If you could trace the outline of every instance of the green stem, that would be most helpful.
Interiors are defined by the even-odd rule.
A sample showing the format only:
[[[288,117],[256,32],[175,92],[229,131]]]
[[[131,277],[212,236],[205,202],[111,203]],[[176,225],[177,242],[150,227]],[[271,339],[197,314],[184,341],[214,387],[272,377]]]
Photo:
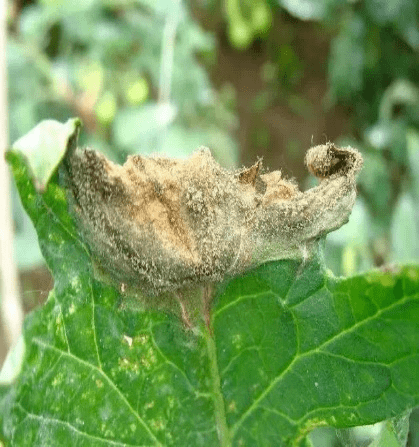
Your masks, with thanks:
[[[230,432],[227,423],[223,396],[221,388],[221,384],[217,360],[217,354],[215,341],[212,329],[206,325],[204,332],[204,336],[207,344],[207,349],[210,365],[210,373],[212,381],[212,391],[215,409],[216,425],[221,447],[231,447]]]

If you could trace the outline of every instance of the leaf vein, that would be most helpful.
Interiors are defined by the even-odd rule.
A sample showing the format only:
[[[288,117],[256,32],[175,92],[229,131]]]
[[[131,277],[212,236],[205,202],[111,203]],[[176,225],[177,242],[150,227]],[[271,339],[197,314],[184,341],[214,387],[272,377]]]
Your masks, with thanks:
[[[378,317],[385,312],[404,303],[410,299],[409,297],[405,297],[398,301],[397,301],[386,307],[381,309],[374,314],[367,317],[363,320],[358,321],[352,326],[326,340],[316,347],[309,350],[300,355],[296,355],[284,370],[275,378],[271,382],[265,389],[253,402],[243,414],[241,418],[233,425],[231,429],[232,436],[233,438],[238,429],[244,421],[258,406],[258,405],[265,397],[284,376],[286,374],[291,370],[297,361],[314,353],[323,353],[322,348],[339,338],[351,332],[361,326]]]
[[[242,295],[235,300],[230,302],[224,306],[216,310],[213,314],[213,318],[215,319],[219,314],[223,312],[227,309],[246,299],[252,299],[271,293],[277,296],[271,289],[268,289],[261,292],[254,294]]]
[[[104,439],[99,437],[82,431],[78,429],[72,425],[68,422],[58,419],[35,414],[28,411],[20,404],[18,404],[19,408],[26,414],[26,418],[34,419],[40,422],[38,423],[56,424],[66,426],[70,430],[76,433],[81,436],[104,443],[107,445],[119,446],[124,447],[146,447],[148,446],[140,445],[136,444],[136,445],[124,443],[118,441],[114,441],[109,439]]]
[[[32,338],[33,342],[47,349],[49,349],[68,357],[72,358],[72,359],[88,368],[96,370],[109,384],[113,388],[130,411],[136,418],[144,428],[155,443],[155,445],[160,445],[158,440],[146,423],[134,409],[129,402],[116,385],[108,376],[103,370],[96,366],[81,359],[70,353],[62,351],[54,346],[48,344],[44,342],[38,338]]]

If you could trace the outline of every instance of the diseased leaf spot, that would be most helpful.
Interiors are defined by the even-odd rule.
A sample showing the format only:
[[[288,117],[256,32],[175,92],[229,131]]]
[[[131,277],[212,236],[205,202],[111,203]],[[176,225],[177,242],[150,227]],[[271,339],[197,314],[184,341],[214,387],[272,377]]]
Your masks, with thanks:
[[[227,408],[229,412],[234,412],[232,413],[236,412],[237,408],[236,407],[236,403],[234,400],[232,401],[228,404]]]
[[[165,302],[164,293],[223,280],[225,276],[239,274],[264,262],[275,259],[309,257],[316,247],[316,239],[346,223],[355,199],[355,177],[362,165],[362,157],[355,149],[339,148],[330,143],[309,149],[306,158],[307,167],[321,180],[319,186],[303,193],[293,181],[285,179],[279,171],[263,173],[261,160],[250,168],[234,172],[222,168],[213,158],[208,149],[200,149],[187,160],[174,160],[156,157],[130,156],[123,166],[116,165],[97,152],[89,149],[70,151],[65,160],[64,177],[71,193],[71,206],[83,237],[88,244],[100,269],[124,290],[140,290],[143,295],[152,296],[160,295]]]

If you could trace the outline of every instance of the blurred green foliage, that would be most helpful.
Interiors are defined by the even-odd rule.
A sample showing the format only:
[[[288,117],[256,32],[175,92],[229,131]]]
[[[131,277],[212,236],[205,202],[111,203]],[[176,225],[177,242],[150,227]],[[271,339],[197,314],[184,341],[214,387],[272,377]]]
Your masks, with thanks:
[[[359,1],[327,0],[273,0],[262,3],[271,9],[269,16],[287,13],[294,19],[316,21],[330,37],[330,49],[328,57],[328,79],[329,91],[323,101],[326,109],[338,104],[344,105],[351,115],[353,130],[350,135],[343,135],[338,143],[353,145],[361,150],[365,159],[365,166],[360,179],[360,197],[349,224],[328,238],[326,249],[328,263],[337,274],[351,274],[369,267],[394,262],[419,261],[419,91],[417,87],[419,80],[419,3],[415,0],[369,0]],[[290,108],[304,116],[304,98],[298,95],[298,85],[304,70],[309,70],[297,56],[291,43],[286,43],[276,48],[276,56],[265,65],[265,79],[271,81],[272,92],[265,92],[258,96],[256,105],[260,110],[276,97],[285,94]],[[252,12],[258,3],[245,0],[225,0],[230,43],[238,49],[248,48],[255,39],[266,39],[268,47],[274,32],[270,20],[265,22],[264,28],[254,32],[251,23]],[[247,22],[247,37],[239,42],[231,29],[241,20]]]
[[[351,113],[353,132],[342,136],[340,144],[350,144],[362,150],[366,161],[360,180],[360,199],[349,224],[329,238],[326,248],[329,265],[337,274],[349,274],[384,263],[419,259],[418,197],[419,179],[419,69],[418,58],[419,38],[418,21],[419,7],[416,0],[370,0],[350,2],[339,0],[215,0],[206,2],[159,0],[92,0],[86,1],[40,0],[10,3],[8,60],[9,66],[10,140],[14,141],[43,119],[54,118],[63,121],[74,115],[81,116],[87,130],[85,144],[92,145],[120,163],[130,153],[164,153],[170,156],[186,156],[198,146],[207,144],[224,165],[235,166],[239,160],[237,143],[234,137],[238,122],[234,110],[234,89],[217,92],[212,88],[208,73],[216,58],[216,46],[222,34],[204,31],[190,10],[197,4],[206,6],[207,15],[221,16],[231,45],[238,50],[252,51],[252,41],[263,40],[269,49],[261,76],[268,87],[253,98],[250,107],[260,114],[279,98],[284,98],[292,111],[305,118],[313,113],[310,103],[297,91],[304,72],[311,69],[298,56],[291,37],[279,46],[273,46],[275,15],[288,13],[292,20],[316,21],[330,38],[328,61],[328,93],[324,100],[325,109],[343,103]],[[31,225],[24,224],[23,213],[17,212],[17,252],[26,252],[25,239],[34,240]],[[254,146],[263,150],[272,140],[267,129],[255,129]],[[289,141],[288,146],[302,159],[305,142]],[[34,255],[23,258],[35,260],[41,258]],[[361,225],[365,230],[361,236],[358,230]]]
[[[237,164],[236,146],[230,135],[236,120],[212,89],[206,70],[197,60],[197,55],[209,59],[213,58],[214,40],[210,34],[203,31],[181,1],[121,0],[91,0],[87,1],[43,0],[22,8],[11,23],[9,49],[10,109],[10,140],[14,140],[26,132],[42,119],[54,117],[64,119],[77,114],[82,118],[90,135],[87,142],[121,161],[128,153],[164,152],[170,156],[183,156],[196,148],[194,133],[199,132],[201,144],[212,144],[212,149],[226,165]]]
[[[123,162],[129,153],[160,153],[174,157],[185,157],[201,145],[209,146],[218,160],[226,166],[235,166],[238,162],[237,144],[232,135],[237,125],[237,119],[222,95],[213,90],[205,67],[198,59],[209,65],[214,58],[215,43],[212,35],[204,31],[191,16],[189,9],[180,1],[156,0],[41,0],[9,3],[9,33],[8,56],[9,80],[9,117],[10,141],[14,141],[35,126],[42,119],[54,118],[63,121],[77,115],[84,121],[86,140],[81,143],[95,147],[117,162]],[[24,268],[42,262],[33,230],[20,207],[16,206],[16,251],[20,267]]]

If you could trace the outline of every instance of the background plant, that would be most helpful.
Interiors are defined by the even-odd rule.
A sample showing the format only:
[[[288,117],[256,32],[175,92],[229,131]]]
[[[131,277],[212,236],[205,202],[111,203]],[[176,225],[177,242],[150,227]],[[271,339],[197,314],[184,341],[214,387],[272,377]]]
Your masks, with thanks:
[[[271,14],[281,10],[298,19],[314,21],[320,24],[322,31],[330,35],[330,50],[326,59],[327,67],[328,90],[323,100],[327,109],[338,103],[344,105],[348,110],[352,127],[350,133],[340,135],[340,142],[351,144],[361,149],[366,160],[365,168],[360,181],[360,200],[355,211],[358,218],[364,222],[368,231],[354,243],[349,239],[355,239],[349,226],[330,238],[329,253],[332,258],[340,252],[341,267],[334,263],[334,270],[351,272],[373,265],[380,265],[387,262],[418,259],[417,201],[418,129],[418,95],[419,67],[417,63],[419,40],[418,24],[419,10],[417,2],[411,0],[390,2],[371,0],[351,3],[333,0],[323,2],[311,1],[285,1],[263,2],[265,8],[270,6]],[[287,44],[274,48],[271,61],[265,67],[273,85],[274,96],[282,95],[299,114],[304,112],[304,97],[301,106],[294,96],[301,86],[303,76],[301,72],[310,70],[298,56],[293,48],[291,37],[291,45]],[[245,15],[246,8],[259,8],[256,3],[234,2],[241,7],[240,14]],[[270,22],[266,20],[264,38],[268,44],[276,38],[269,33]],[[238,11],[226,8],[229,23],[235,23]],[[251,33],[248,45],[262,34]],[[239,47],[231,36],[232,45]]]

